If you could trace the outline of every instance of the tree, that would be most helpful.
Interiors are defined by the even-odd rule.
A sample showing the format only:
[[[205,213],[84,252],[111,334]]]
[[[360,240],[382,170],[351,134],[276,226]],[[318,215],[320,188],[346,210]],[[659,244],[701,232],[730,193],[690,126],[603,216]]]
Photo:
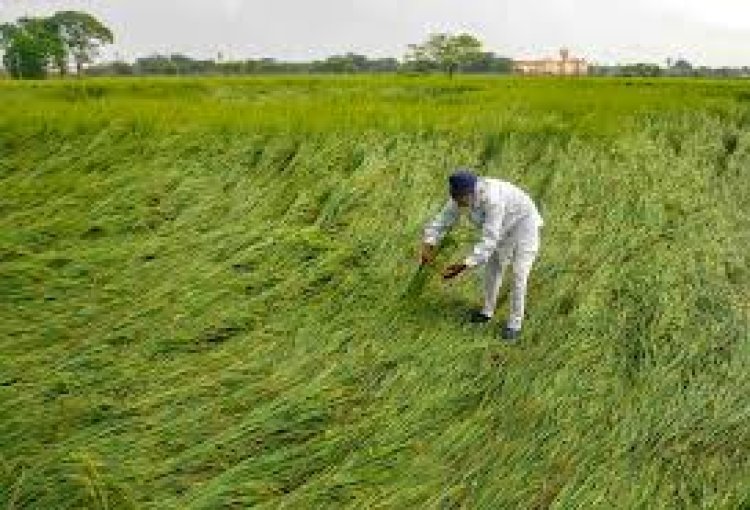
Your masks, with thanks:
[[[111,44],[115,41],[112,31],[90,14],[77,11],[59,11],[51,19],[67,49],[73,57],[78,75],[82,74],[84,64],[92,62],[101,47],[106,44]]]
[[[673,68],[679,76],[689,76],[694,74],[694,69],[692,64],[688,61],[684,59],[679,59],[673,64]]]
[[[508,74],[512,72],[513,68],[513,60],[509,58],[499,56],[491,52],[480,53],[478,58],[467,64],[462,67],[462,71],[469,73],[487,73]]]
[[[360,70],[361,57],[353,54],[349,54],[341,56],[339,55],[332,56],[323,61],[317,61],[312,63],[312,72],[319,73],[353,73]]]
[[[9,52],[10,47],[16,35],[17,27],[10,23],[0,23],[0,49],[3,53],[3,66],[9,70],[12,58]]]
[[[466,34],[453,35],[445,34],[432,34],[426,43],[409,45],[409,52],[406,57],[407,62],[416,70],[423,71],[434,69],[441,69],[451,77],[464,66],[468,65],[482,57],[482,43],[472,35]]]
[[[130,76],[134,74],[133,66],[126,62],[119,60],[115,61],[91,66],[87,69],[87,75],[92,76]]]
[[[64,60],[66,52],[64,44],[58,34],[54,25],[49,18],[40,18],[22,17],[14,24],[4,24],[0,26],[0,47],[4,50],[3,63],[13,78],[29,78],[36,79],[45,77],[50,64],[56,64]]]
[[[9,44],[13,37],[18,27],[10,23],[0,23],[0,47],[5,48]]]
[[[155,55],[153,56],[138,58],[135,63],[135,69],[138,74],[169,75],[177,74],[178,71],[177,64],[171,60],[171,56]]]
[[[315,61],[310,64],[310,72],[315,73],[362,73],[395,72],[398,70],[398,60],[391,58],[371,59],[367,56],[349,52],[343,55],[334,55],[322,61]]]
[[[67,73],[69,56],[73,55],[79,75],[84,63],[91,62],[100,47],[104,44],[113,42],[113,36],[110,30],[89,14],[75,11],[62,11],[50,17],[22,17],[12,24],[7,23],[0,25],[0,47],[3,51],[3,63],[13,77],[20,78],[45,78],[49,66],[54,65],[62,75]]]
[[[639,63],[634,64],[628,64],[623,66],[619,66],[617,74],[626,77],[657,77],[662,76],[663,73],[661,68],[657,64]]]

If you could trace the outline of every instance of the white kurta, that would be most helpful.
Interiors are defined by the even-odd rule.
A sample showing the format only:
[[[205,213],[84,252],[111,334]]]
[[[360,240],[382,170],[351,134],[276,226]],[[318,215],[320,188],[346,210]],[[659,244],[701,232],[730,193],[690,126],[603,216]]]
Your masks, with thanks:
[[[532,199],[525,191],[510,183],[499,179],[479,177],[469,210],[469,218],[483,233],[464,262],[467,266],[474,267],[486,264],[485,281],[485,304],[483,313],[489,317],[494,316],[500,286],[505,267],[513,259],[514,279],[512,289],[511,310],[508,326],[514,329],[520,329],[523,321],[526,289],[528,276],[539,249],[540,238],[539,229],[545,224]],[[424,232],[424,242],[431,245],[437,245],[459,218],[461,210],[451,197],[436,217],[426,224]]]

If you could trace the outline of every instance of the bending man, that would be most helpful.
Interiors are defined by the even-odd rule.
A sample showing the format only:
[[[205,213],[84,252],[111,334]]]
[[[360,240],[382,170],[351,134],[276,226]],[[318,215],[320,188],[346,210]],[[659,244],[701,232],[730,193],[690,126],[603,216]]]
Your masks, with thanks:
[[[540,244],[540,229],[544,223],[534,202],[524,191],[510,183],[499,179],[477,176],[469,171],[460,169],[449,177],[449,199],[440,213],[425,226],[421,257],[422,264],[430,264],[434,261],[435,248],[458,219],[462,211],[466,211],[474,224],[482,230],[481,239],[462,263],[450,265],[443,273],[444,279],[452,279],[471,268],[485,265],[484,308],[473,312],[471,321],[480,323],[490,321],[494,315],[504,271],[511,261],[513,268],[510,314],[502,332],[503,339],[512,340],[519,338],[524,318],[525,298],[528,278]]]

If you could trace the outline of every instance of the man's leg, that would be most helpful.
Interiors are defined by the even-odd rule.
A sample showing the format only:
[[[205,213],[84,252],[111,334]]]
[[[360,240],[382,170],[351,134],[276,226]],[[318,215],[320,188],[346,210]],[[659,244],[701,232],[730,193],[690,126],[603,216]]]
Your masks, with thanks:
[[[484,284],[484,307],[482,310],[482,314],[488,317],[493,317],[496,308],[504,271],[508,264],[512,250],[512,245],[509,243],[504,243],[494,252],[488,261],[485,269]]]
[[[511,299],[510,314],[507,326],[510,330],[520,331],[522,327],[525,313],[525,301],[528,279],[539,249],[539,228],[534,224],[520,226],[518,233],[518,241],[513,264],[513,282],[511,292]]]

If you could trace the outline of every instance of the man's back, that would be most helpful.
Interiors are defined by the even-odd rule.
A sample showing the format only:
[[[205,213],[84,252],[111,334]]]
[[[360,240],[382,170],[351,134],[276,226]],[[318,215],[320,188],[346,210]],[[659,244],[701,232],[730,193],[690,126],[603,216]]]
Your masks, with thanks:
[[[534,218],[538,226],[543,226],[543,219],[532,199],[524,190],[509,182],[501,179],[488,177],[479,177],[477,185],[477,202],[474,207],[483,211],[498,205],[503,212],[502,226],[504,231],[508,230],[519,221],[530,216]]]

